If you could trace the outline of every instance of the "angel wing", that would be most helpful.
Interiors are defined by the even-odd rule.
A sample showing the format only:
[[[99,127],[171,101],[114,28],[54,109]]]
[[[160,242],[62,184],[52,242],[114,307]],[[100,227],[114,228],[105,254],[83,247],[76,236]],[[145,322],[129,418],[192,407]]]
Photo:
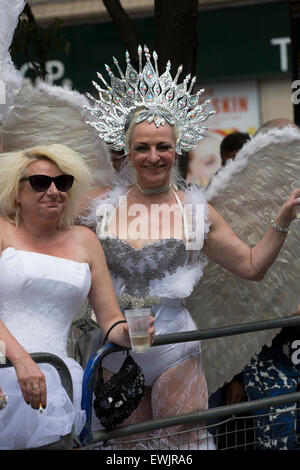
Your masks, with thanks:
[[[300,175],[300,132],[293,128],[287,127],[283,129],[274,129],[263,135],[257,135],[242,148],[234,161],[229,162],[224,168],[217,173],[206,190],[207,199],[221,214],[240,238],[250,246],[255,246],[262,236],[280,207],[286,201],[291,190],[290,185]],[[289,316],[293,313],[300,302],[300,222],[294,221],[292,231],[288,234],[287,239],[277,259],[271,267],[263,281],[255,282],[241,279],[210,261],[205,269],[203,277],[187,301],[187,306],[200,329],[214,328],[247,322]],[[203,341],[202,346],[204,364],[210,394],[241,371],[254,353],[258,353],[263,345],[271,342],[277,330],[259,332]]]
[[[78,92],[39,81],[34,85],[24,79],[21,89],[15,98],[14,108],[3,124],[1,133],[4,141],[4,151],[13,151],[44,144],[60,143],[68,146],[75,151],[82,155],[91,170],[94,177],[94,186],[112,184],[115,178],[115,174],[107,147],[99,138],[96,131],[85,123],[85,115],[84,106],[88,104],[87,98]]]
[[[2,122],[12,109],[14,97],[21,84],[21,75],[15,68],[12,62],[9,50],[13,37],[14,31],[17,25],[18,17],[24,8],[25,4],[25,0],[1,0],[0,5],[0,16],[1,20],[0,37],[0,123]]]
[[[6,99],[4,105],[0,106],[1,135],[4,141],[4,151],[14,151],[43,144],[62,143],[68,146],[82,155],[94,175],[94,186],[111,185],[116,177],[106,145],[99,138],[95,130],[86,124],[84,106],[88,105],[88,100],[79,92],[60,87],[50,85],[41,81],[34,85],[27,81],[22,79],[20,74],[15,68],[9,53],[9,49],[18,20],[19,15],[25,6],[25,0],[1,0],[0,5],[0,85],[4,86]]]

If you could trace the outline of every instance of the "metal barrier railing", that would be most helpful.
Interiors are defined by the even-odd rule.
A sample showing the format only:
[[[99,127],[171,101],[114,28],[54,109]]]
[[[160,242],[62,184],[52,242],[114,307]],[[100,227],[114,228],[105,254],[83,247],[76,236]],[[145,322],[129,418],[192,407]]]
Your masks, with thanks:
[[[73,403],[73,384],[71,375],[69,370],[67,366],[63,360],[59,357],[51,353],[43,353],[31,353],[30,355],[33,360],[37,363],[41,364],[42,363],[48,364],[54,367],[58,373],[61,381],[62,385],[66,391],[72,403]],[[66,435],[60,437],[59,441],[48,444],[41,447],[33,448],[39,450],[70,450],[73,448],[74,440],[76,440],[74,427],[73,425],[70,433]],[[13,367],[12,363],[6,358],[5,363],[0,363],[0,369],[2,368]]]
[[[157,346],[165,344],[184,342],[199,340],[210,339],[221,337],[247,333],[270,329],[274,329],[292,326],[300,325],[300,316],[293,316],[284,318],[245,323],[227,326],[220,328],[197,330],[165,335],[159,335],[155,336],[153,346]]]
[[[37,363],[47,363],[54,367],[57,371],[60,377],[61,382],[67,393],[71,401],[73,402],[73,385],[71,375],[68,368],[64,362],[61,358],[53,354],[47,353],[31,353],[30,355],[33,360]],[[7,358],[5,363],[0,363],[0,368],[13,367],[10,361]]]
[[[261,408],[300,401],[300,392],[282,395],[275,397],[262,399],[244,403],[205,410],[199,410],[192,413],[148,421],[120,427],[112,431],[91,431],[92,403],[95,378],[95,373],[102,360],[109,354],[115,352],[125,350],[125,348],[109,343],[97,351],[90,359],[85,370],[83,382],[83,389],[82,408],[86,410],[87,418],[86,424],[80,437],[81,442],[83,446],[87,446],[93,443],[140,433],[152,430],[185,424],[199,423],[200,420],[205,420],[224,417],[236,414],[250,412]],[[228,326],[220,328],[201,330],[197,330],[172,334],[155,336],[152,347],[168,344],[193,341],[242,334],[269,329],[274,329],[293,326],[300,325],[300,317],[294,316],[285,318],[260,321]]]
[[[242,403],[205,410],[199,410],[191,413],[148,421],[120,427],[112,431],[91,431],[92,406],[95,377],[95,373],[102,360],[110,353],[120,351],[125,351],[125,348],[109,343],[97,351],[89,360],[84,373],[83,385],[82,408],[86,411],[87,421],[80,437],[81,442],[84,448],[97,443],[132,435],[169,427],[179,426],[185,424],[197,425],[199,421],[224,418],[265,408],[300,402],[300,392],[288,394]],[[284,318],[233,325],[215,329],[198,330],[165,335],[157,335],[154,340],[153,347],[168,344],[216,338],[270,329],[274,329],[300,325],[300,317],[295,316]],[[71,400],[73,401],[73,388],[71,375],[63,360],[53,354],[43,353],[35,353],[30,356],[38,363],[50,363],[58,372],[63,386],[66,390]],[[5,364],[0,364],[0,368],[13,366],[7,359]]]
[[[267,408],[291,403],[300,402],[300,392],[296,392],[294,393],[281,395],[279,396],[261,399],[250,402],[241,403],[214,408],[206,410],[198,410],[188,414],[186,414],[153,420],[146,422],[137,423],[133,425],[124,426],[111,431],[93,431],[91,443],[104,442],[109,440],[159,429],[164,428],[178,426],[186,424],[197,425],[201,421],[217,418],[224,418],[229,416],[252,412],[263,408]]]

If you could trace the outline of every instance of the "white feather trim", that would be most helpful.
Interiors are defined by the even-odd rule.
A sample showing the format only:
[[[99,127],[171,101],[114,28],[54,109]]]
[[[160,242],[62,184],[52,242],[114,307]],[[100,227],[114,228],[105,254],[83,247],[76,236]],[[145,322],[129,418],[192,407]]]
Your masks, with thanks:
[[[150,295],[153,296],[171,298],[181,298],[183,299],[191,294],[195,284],[197,283],[202,276],[204,267],[207,263],[207,258],[203,258],[203,263],[198,262],[197,266],[191,267],[190,265],[188,268],[185,266],[177,268],[175,273],[171,274],[167,274],[161,279],[151,281],[150,288]]]

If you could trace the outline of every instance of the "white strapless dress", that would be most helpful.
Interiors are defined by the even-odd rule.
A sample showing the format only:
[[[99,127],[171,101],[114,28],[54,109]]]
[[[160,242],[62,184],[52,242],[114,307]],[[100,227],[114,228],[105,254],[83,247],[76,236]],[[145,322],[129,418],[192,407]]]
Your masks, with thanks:
[[[0,369],[0,384],[4,393],[8,394],[8,403],[5,409],[0,411],[0,449],[17,449],[39,447],[57,441],[60,437],[69,433],[74,425],[76,434],[79,434],[85,423],[85,413],[81,411],[81,391],[83,372],[81,366],[67,355],[66,347],[69,329],[73,318],[87,297],[92,282],[88,264],[43,254],[15,249],[11,247],[3,251],[0,260],[0,318],[9,330],[28,352],[47,352],[55,354],[64,360],[70,371],[73,382],[73,405],[62,385],[56,369],[48,364],[38,364],[46,376],[47,392],[47,407],[42,413],[29,407],[23,399],[14,368]]]

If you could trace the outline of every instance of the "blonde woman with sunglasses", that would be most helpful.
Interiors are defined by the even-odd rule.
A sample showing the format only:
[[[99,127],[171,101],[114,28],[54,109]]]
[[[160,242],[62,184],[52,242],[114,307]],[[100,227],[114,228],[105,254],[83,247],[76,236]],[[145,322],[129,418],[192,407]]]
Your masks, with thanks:
[[[76,434],[80,433],[85,421],[85,414],[80,410],[82,369],[75,361],[67,357],[66,344],[71,321],[88,295],[102,330],[107,331],[114,322],[124,319],[116,301],[112,283],[101,246],[96,235],[86,227],[74,226],[75,213],[79,197],[89,184],[89,172],[79,155],[63,145],[51,145],[2,155],[0,161],[0,225],[1,229],[0,288],[0,340],[5,346],[5,354],[14,367],[0,369],[0,382],[3,394],[7,395],[7,402],[0,411],[0,419],[7,424],[0,427],[0,449],[18,449],[40,447],[59,440],[60,436],[68,434],[74,424]],[[48,364],[37,365],[29,355],[34,352],[47,352],[55,354],[66,362],[73,379],[74,399],[73,405],[60,383],[57,372]],[[112,330],[109,339],[124,346],[130,346],[127,326],[121,323]]]

